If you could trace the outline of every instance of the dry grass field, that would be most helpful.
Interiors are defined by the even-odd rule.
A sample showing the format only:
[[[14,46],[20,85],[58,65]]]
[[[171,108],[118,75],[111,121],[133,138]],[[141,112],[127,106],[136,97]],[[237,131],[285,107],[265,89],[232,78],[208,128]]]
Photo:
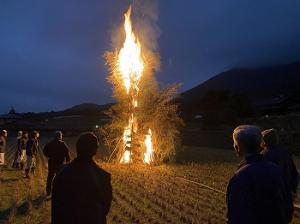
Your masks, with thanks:
[[[232,151],[220,149],[194,147],[183,147],[182,151],[179,155],[179,163],[171,165],[151,166],[141,165],[124,165],[103,163],[97,160],[100,166],[109,171],[112,175],[113,192],[114,196],[112,207],[109,214],[108,223],[155,223],[159,224],[172,223],[226,223],[226,213],[225,196],[222,192],[226,191],[226,186],[228,180],[235,170],[237,161]],[[0,179],[0,223],[28,223],[32,224],[45,223],[50,223],[50,199],[45,197],[45,184],[47,172],[47,164],[45,158],[40,150],[38,157],[38,164],[37,171],[34,177],[28,180],[23,178],[23,171],[17,171],[8,167],[2,169]],[[10,166],[14,155],[15,146],[14,141],[9,141],[8,151],[6,156]],[[67,138],[66,141],[70,146],[73,158],[75,155],[74,150],[75,138]],[[300,223],[300,212],[296,211],[293,223]],[[196,183],[204,184],[220,191],[217,192],[202,186]],[[41,139],[40,148],[43,148],[43,146],[48,139]],[[300,162],[296,159],[298,166]]]

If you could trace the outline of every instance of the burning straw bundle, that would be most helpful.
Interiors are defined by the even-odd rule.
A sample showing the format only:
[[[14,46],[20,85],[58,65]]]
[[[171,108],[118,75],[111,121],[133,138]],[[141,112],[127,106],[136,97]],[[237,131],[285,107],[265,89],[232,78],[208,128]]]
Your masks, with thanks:
[[[158,54],[153,52],[142,45],[132,28],[131,13],[131,6],[125,14],[124,28],[125,34],[125,39],[122,48],[113,52],[105,52],[105,58],[109,67],[110,74],[108,78],[113,87],[113,95],[117,102],[107,113],[112,119],[111,123],[103,127],[102,131],[104,135],[105,144],[112,149],[116,149],[116,160],[122,163],[138,162],[151,163],[159,163],[167,160],[174,155],[179,144],[179,129],[183,124],[177,113],[177,105],[171,102],[177,92],[178,85],[173,85],[161,90],[154,76],[154,72],[159,66],[159,58]]]

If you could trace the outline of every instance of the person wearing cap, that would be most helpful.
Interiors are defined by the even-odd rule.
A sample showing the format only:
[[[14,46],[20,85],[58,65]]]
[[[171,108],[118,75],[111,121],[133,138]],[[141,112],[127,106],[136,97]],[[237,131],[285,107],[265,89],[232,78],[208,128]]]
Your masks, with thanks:
[[[70,162],[69,149],[65,142],[63,140],[63,135],[61,131],[57,131],[53,140],[46,144],[43,151],[45,156],[48,158],[48,174],[46,186],[46,191],[47,195],[51,195],[52,182],[54,177],[61,168],[65,162]]]
[[[227,189],[227,195],[226,199],[227,205],[227,216],[229,224],[261,224],[265,223],[280,224],[287,224],[292,220],[293,212],[293,207],[292,196],[282,171],[280,167],[273,163],[264,160],[263,156],[260,154],[262,137],[261,130],[256,126],[246,125],[236,127],[233,133],[234,148],[236,153],[242,160],[238,167],[238,169],[230,180]]]
[[[34,173],[36,165],[36,158],[38,150],[38,136],[36,131],[32,131],[30,134],[30,139],[27,141],[26,146],[26,162],[25,173],[25,177],[27,178],[31,177],[29,175],[30,171]]]
[[[7,131],[5,130],[1,130],[0,135],[0,166],[4,166],[5,164],[5,155],[6,147]]]
[[[19,168],[20,166],[20,161],[19,163],[18,158],[20,158],[22,152],[20,148],[20,143],[23,133],[22,131],[18,131],[17,136],[17,146],[14,159],[13,161],[12,168]]]
[[[93,156],[96,154],[98,147],[98,138],[91,132],[81,134],[76,144],[77,157],[70,163],[64,166],[60,172],[56,176],[53,181],[52,198],[52,219],[52,224],[106,224],[106,217],[110,209],[112,198],[111,175],[107,172],[99,167],[93,160]]]
[[[296,196],[299,179],[299,175],[291,155],[290,154],[286,149],[280,147],[279,144],[279,138],[278,133],[276,129],[267,129],[262,132],[263,140],[262,145],[263,149],[262,154],[266,160],[274,163],[281,167],[287,179],[294,197]]]

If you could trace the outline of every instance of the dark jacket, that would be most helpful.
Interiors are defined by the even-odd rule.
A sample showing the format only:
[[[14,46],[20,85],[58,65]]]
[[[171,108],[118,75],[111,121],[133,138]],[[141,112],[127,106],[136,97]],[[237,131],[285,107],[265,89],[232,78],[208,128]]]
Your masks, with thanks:
[[[20,153],[21,151],[26,149],[27,138],[21,137],[23,138],[20,138],[17,140],[18,150]]]
[[[36,156],[38,151],[38,141],[35,139],[30,139],[27,141],[26,148],[26,155],[29,156]]]
[[[51,168],[55,169],[55,168],[59,169],[64,163],[65,161],[68,162],[70,161],[69,150],[69,149],[65,143],[64,141],[54,139],[45,146],[43,151],[45,156],[48,158],[48,166]]]
[[[6,138],[4,136],[0,136],[0,153],[5,153],[6,147]]]
[[[54,179],[52,193],[52,224],[102,224],[106,223],[106,215],[108,214],[111,204],[112,198],[111,175],[97,166],[94,161],[76,158],[76,159],[62,169]]]
[[[263,157],[264,155],[265,160],[275,163],[283,169],[283,172],[287,179],[293,193],[296,194],[297,189],[299,180],[298,174],[299,175],[291,155],[290,155],[288,151],[282,148],[274,146],[275,147],[270,147],[262,151]]]
[[[227,190],[227,203],[228,211],[227,216],[229,224],[264,224],[268,223],[277,224],[286,224],[291,221],[293,210],[292,196],[290,191],[284,178],[282,170],[276,165],[270,162],[264,160],[262,155],[258,154],[254,154],[247,157],[240,165],[234,176],[230,180]]]

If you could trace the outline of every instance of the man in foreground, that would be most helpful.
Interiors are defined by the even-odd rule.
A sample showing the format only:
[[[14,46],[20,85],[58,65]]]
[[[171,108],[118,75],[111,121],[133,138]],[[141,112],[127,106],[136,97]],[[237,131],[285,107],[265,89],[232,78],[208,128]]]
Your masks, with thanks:
[[[299,175],[291,155],[290,154],[286,149],[280,147],[279,145],[279,141],[278,132],[274,129],[270,129],[262,131],[263,141],[262,145],[264,150],[261,152],[266,160],[274,163],[281,167],[285,176],[287,179],[293,195],[295,197],[297,193],[297,189],[299,180]]]
[[[63,168],[53,180],[52,199],[52,224],[106,224],[106,217],[110,209],[112,198],[112,189],[110,180],[111,178],[109,173],[98,167],[96,163],[93,161],[93,157],[96,153],[98,148],[98,141],[96,136],[91,133],[83,133],[79,138],[76,145],[77,153],[77,158]]]
[[[227,203],[228,211],[227,215],[229,224],[262,224],[266,223],[279,224],[285,224],[290,222],[292,218],[293,212],[292,196],[287,183],[284,178],[282,170],[275,164],[264,160],[262,155],[259,152],[262,139],[261,130],[255,126],[243,125],[236,128],[233,133],[234,147],[238,156],[243,159],[238,168],[238,169],[230,181],[227,190]]]
[[[46,192],[49,197],[50,193],[51,195],[52,183],[54,177],[62,167],[65,162],[70,162],[69,149],[63,140],[63,135],[61,131],[57,131],[53,140],[46,144],[43,151],[45,156],[48,158],[48,174],[46,188]]]

